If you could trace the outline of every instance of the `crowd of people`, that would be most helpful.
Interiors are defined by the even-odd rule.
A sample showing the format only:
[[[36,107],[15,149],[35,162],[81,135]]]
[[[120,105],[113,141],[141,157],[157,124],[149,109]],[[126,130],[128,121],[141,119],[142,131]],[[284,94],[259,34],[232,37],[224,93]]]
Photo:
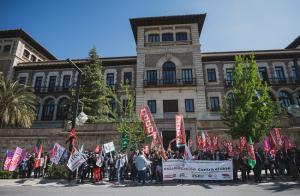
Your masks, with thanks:
[[[163,173],[162,166],[164,158],[173,159],[184,159],[184,149],[180,149],[175,151],[169,150],[165,152],[165,158],[158,149],[153,149],[147,152],[142,147],[140,150],[130,151],[129,153],[115,152],[106,154],[86,151],[82,153],[86,156],[86,161],[74,172],[73,177],[81,183],[90,181],[94,183],[105,180],[119,184],[123,184],[125,179],[144,184],[149,181],[159,183],[163,183]],[[229,156],[226,150],[221,150],[207,151],[197,150],[192,153],[192,159],[197,160],[225,160],[232,159],[233,163],[233,173],[234,181],[240,180],[245,182],[251,179],[251,171],[254,171],[254,182],[261,182],[263,177],[267,180],[271,180],[276,178],[283,179],[287,177],[294,179],[298,179],[300,172],[300,150],[295,147],[286,151],[284,148],[277,150],[275,157],[271,152],[265,152],[261,149],[255,149],[256,164],[252,169],[248,164],[248,153],[234,153]],[[48,169],[53,166],[47,153],[43,153],[38,165],[35,164],[35,154],[28,154],[26,158],[19,164],[19,178],[28,178],[32,177],[36,178],[49,176]],[[66,163],[68,156],[66,155],[59,161],[62,165]],[[239,171],[242,175],[237,175]],[[264,170],[264,175],[261,174]]]

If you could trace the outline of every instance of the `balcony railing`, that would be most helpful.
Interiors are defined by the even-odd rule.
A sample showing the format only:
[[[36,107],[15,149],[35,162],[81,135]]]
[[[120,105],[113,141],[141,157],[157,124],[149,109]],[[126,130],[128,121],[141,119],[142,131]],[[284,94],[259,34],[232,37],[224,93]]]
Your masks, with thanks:
[[[266,82],[270,85],[281,85],[296,84],[300,84],[300,80],[299,80],[296,78],[269,78],[262,80]],[[230,87],[233,85],[233,80],[225,80],[225,87],[229,88]]]
[[[266,80],[267,83],[271,85],[275,85],[290,84],[299,84],[300,82],[297,78],[270,78]]]
[[[72,86],[67,86],[69,87],[63,86],[56,86],[52,87],[33,87],[34,92],[39,93],[52,93],[63,92],[67,92],[73,88]]]
[[[161,87],[178,86],[195,86],[196,84],[196,78],[191,78],[189,79],[182,79],[166,80],[162,79],[154,80],[144,80],[144,86],[147,87]]]

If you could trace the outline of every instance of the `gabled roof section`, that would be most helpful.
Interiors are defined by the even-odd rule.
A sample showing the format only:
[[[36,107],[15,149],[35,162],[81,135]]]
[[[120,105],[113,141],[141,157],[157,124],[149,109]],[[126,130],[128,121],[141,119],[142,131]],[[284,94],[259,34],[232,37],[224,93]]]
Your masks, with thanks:
[[[57,58],[46,49],[27,33],[24,30],[20,29],[14,29],[12,30],[4,30],[0,31],[0,38],[13,38],[17,37],[21,38],[43,55],[50,60],[56,60]]]
[[[134,36],[136,42],[137,40],[137,28],[140,26],[150,26],[163,25],[182,24],[187,24],[196,23],[198,24],[199,36],[200,36],[204,22],[206,15],[207,14],[195,14],[191,15],[185,15],[165,16],[151,17],[135,18],[131,18],[130,21],[131,26]]]
[[[288,45],[285,49],[296,49],[299,45],[300,47],[300,36],[298,36],[295,40]]]

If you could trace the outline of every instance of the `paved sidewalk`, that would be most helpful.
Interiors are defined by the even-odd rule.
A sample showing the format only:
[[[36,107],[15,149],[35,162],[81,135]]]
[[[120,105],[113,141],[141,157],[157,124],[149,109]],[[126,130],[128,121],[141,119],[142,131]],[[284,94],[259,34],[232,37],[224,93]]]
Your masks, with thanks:
[[[140,186],[140,184],[134,183],[128,180],[125,181],[124,185],[116,185],[115,182],[102,181],[95,184],[88,182],[82,183],[78,183],[73,179],[70,183],[66,180],[62,179],[54,179],[56,180],[44,179],[27,178],[25,179],[0,179],[0,187],[7,186],[23,186],[52,187],[76,187],[74,186],[83,187],[125,187],[123,186],[129,187]],[[216,186],[220,185],[221,186],[229,186],[244,185],[242,184],[249,185],[274,185],[278,184],[283,185],[300,185],[300,180],[296,181],[278,180],[280,179],[273,181],[268,181],[260,183],[255,183],[251,181],[244,183],[240,181],[236,182],[226,181],[220,181],[216,182],[210,181],[185,181],[182,183],[176,181],[166,182],[162,184],[157,184],[153,182],[149,182],[144,186],[164,186],[189,185],[199,185],[203,184]]]

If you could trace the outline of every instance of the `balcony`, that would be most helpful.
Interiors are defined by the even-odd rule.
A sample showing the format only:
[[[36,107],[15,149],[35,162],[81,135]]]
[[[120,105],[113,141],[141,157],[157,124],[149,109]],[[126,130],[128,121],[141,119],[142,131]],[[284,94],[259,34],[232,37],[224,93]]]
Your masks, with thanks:
[[[70,87],[62,86],[56,86],[52,87],[33,87],[34,92],[37,93],[65,93],[70,91],[73,87],[69,86]]]
[[[268,79],[264,79],[262,80],[268,83],[268,84],[272,86],[273,85],[291,85],[300,84],[300,80],[299,80],[295,78],[266,78]],[[226,88],[230,88],[233,84],[233,80],[225,80],[225,86]]]
[[[161,79],[155,80],[144,80],[144,87],[150,87],[148,88],[155,87],[166,87],[189,86],[196,86],[196,78],[192,78],[188,79],[183,79],[165,80]]]
[[[295,84],[299,84],[300,82],[298,79],[293,77],[294,78],[270,78],[265,81],[270,85],[282,85]]]

